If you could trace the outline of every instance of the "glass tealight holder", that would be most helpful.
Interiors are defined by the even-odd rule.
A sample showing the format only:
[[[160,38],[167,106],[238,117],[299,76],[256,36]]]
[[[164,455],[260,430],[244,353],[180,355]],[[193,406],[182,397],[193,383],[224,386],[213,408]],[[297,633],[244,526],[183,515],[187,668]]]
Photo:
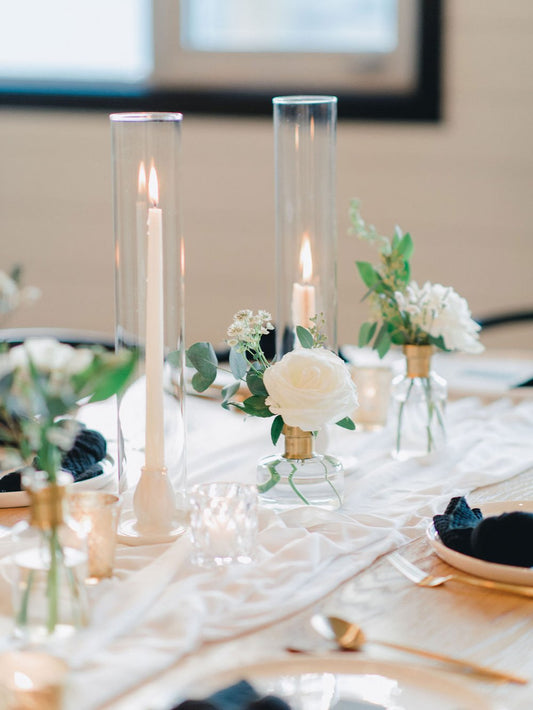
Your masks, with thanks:
[[[391,392],[392,370],[388,367],[361,366],[353,365],[350,369],[352,379],[356,385],[359,405],[353,416],[356,425],[359,430],[378,430],[383,428],[387,422]]]
[[[335,162],[337,97],[332,96],[281,96],[273,99],[275,150],[276,267],[276,350],[279,357],[299,345],[296,335],[296,327],[300,325],[309,328],[317,315],[324,323],[322,330],[327,338],[326,346],[333,350],[337,348],[337,294],[336,271],[337,248],[336,225],[336,187]]]
[[[120,490],[135,486],[133,517],[121,522],[119,532],[123,542],[137,544],[170,541],[183,531],[180,521],[184,510],[185,469],[184,380],[184,246],[181,231],[180,177],[180,138],[182,115],[173,113],[111,114],[114,202],[116,317],[116,348],[136,348],[140,354],[136,377],[119,400],[119,464]]]
[[[120,512],[120,498],[116,495],[99,491],[87,491],[71,491],[68,496],[68,505],[70,514],[83,528],[87,535],[88,557],[88,576],[86,580],[87,584],[94,584],[113,575],[117,536],[117,529]]]
[[[253,561],[255,552],[257,532],[257,492],[255,486],[235,483],[210,483],[194,486],[189,493],[190,517],[190,530],[193,546],[192,562],[200,566],[213,567],[237,563],[249,563]]]

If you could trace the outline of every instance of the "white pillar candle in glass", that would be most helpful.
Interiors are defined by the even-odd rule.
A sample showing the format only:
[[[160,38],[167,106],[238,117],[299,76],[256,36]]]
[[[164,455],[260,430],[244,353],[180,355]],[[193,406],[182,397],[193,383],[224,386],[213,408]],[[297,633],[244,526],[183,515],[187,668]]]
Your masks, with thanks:
[[[157,172],[152,165],[149,176],[149,197],[151,206],[148,211],[146,300],[146,340],[145,344],[146,380],[146,418],[145,467],[150,471],[158,471],[164,468],[164,433],[163,380],[164,351],[163,288],[162,210],[158,207],[159,195]]]
[[[293,284],[292,303],[292,318],[294,326],[300,325],[309,328],[313,325],[311,320],[316,314],[316,293],[314,285],[311,282],[313,275],[313,266],[312,255],[309,237],[306,232],[302,239],[302,245],[300,251],[301,284],[297,282]]]

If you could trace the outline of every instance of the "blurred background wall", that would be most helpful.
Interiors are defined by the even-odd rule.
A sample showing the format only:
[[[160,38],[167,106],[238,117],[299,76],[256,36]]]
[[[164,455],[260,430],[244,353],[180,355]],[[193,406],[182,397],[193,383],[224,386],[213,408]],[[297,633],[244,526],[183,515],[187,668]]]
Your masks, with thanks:
[[[396,223],[414,237],[413,277],[454,286],[468,301],[475,316],[533,305],[533,239],[530,203],[533,184],[533,75],[531,71],[531,40],[533,36],[533,4],[524,0],[503,4],[497,0],[450,0],[445,4],[444,117],[439,124],[339,122],[337,152],[339,269],[339,343],[356,342],[358,327],[367,315],[354,261],[375,256],[347,231],[349,198],[361,198],[363,216],[385,234],[391,233]],[[25,282],[39,286],[44,294],[38,304],[18,313],[9,326],[50,326],[113,332],[114,314],[110,136],[107,114],[97,112],[14,110],[0,110],[0,268],[8,269],[14,263],[25,265]],[[185,116],[183,131],[183,224],[186,242],[186,295],[187,341],[204,340],[221,342],[234,312],[242,307],[274,309],[274,196],[273,129],[271,120]],[[533,345],[531,336],[524,329],[509,331],[512,344]],[[485,342],[502,342],[496,334]]]

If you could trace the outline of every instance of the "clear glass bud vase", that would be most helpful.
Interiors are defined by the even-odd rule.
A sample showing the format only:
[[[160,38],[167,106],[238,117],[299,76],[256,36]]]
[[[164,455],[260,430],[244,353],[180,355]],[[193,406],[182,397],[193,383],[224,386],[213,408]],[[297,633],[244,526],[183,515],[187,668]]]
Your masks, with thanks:
[[[82,528],[69,516],[66,501],[66,485],[72,481],[70,474],[58,474],[56,483],[50,483],[41,471],[31,476],[24,476],[24,486],[30,497],[30,521],[18,523],[13,529],[12,579],[13,583],[13,607],[15,618],[15,634],[26,642],[41,643],[67,637],[88,624],[88,604],[85,585],[88,570],[86,538]]]
[[[405,345],[403,350],[406,357],[406,373],[395,377],[392,384],[393,418],[395,425],[393,456],[399,460],[406,460],[411,458],[427,456],[442,448],[446,444],[445,415],[447,396],[447,382],[431,370],[432,346]]]
[[[340,461],[333,456],[314,453],[313,447],[314,439],[312,432],[303,431],[297,427],[284,426],[283,432],[285,437],[285,453],[268,456],[260,460],[257,467],[257,486],[260,503],[270,508],[280,511],[302,506],[313,506],[328,510],[338,509],[342,505],[344,490],[344,470]]]

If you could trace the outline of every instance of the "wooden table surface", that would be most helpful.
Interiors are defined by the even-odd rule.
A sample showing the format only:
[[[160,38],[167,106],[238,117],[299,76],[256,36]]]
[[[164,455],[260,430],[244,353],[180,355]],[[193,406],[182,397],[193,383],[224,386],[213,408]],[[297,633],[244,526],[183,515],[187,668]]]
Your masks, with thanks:
[[[385,556],[316,604],[279,623],[224,643],[209,643],[148,683],[103,706],[108,710],[140,710],[149,707],[155,698],[172,697],[180,688],[227,669],[230,680],[236,668],[273,659],[288,658],[286,646],[303,646],[322,652],[329,650],[308,625],[310,617],[317,610],[352,619],[362,626],[367,637],[399,642],[461,657],[531,678],[532,682],[525,686],[480,679],[471,675],[444,670],[441,664],[369,644],[356,658],[385,659],[435,670],[445,679],[452,679],[478,692],[501,708],[508,710],[533,710],[533,600],[454,583],[431,589],[418,587],[407,580],[388,563]],[[468,498],[470,503],[507,500],[533,500],[533,470],[502,483],[479,489]],[[424,536],[404,546],[401,551],[409,559],[429,572],[442,574],[453,570],[436,557]]]

